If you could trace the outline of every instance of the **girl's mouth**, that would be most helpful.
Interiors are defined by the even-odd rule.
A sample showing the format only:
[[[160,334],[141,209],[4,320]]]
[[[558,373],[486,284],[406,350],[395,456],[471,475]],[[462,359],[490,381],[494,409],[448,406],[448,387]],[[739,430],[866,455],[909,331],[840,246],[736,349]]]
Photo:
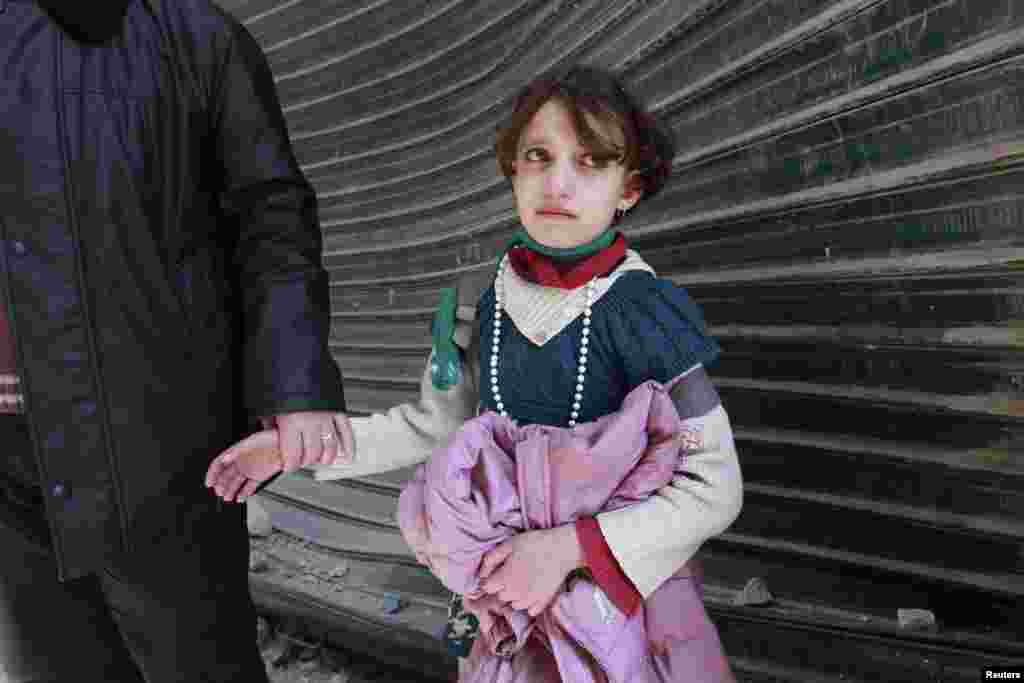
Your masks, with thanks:
[[[536,212],[540,215],[547,217],[554,217],[575,218],[576,216],[567,210],[555,208],[544,208]]]

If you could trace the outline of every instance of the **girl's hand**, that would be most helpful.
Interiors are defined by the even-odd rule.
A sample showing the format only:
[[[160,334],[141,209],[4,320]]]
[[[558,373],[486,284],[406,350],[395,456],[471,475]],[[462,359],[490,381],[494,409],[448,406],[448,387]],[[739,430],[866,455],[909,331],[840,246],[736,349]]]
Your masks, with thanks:
[[[570,524],[551,529],[523,532],[495,547],[485,555],[479,575],[483,581],[482,590],[495,596],[515,609],[526,609],[531,617],[539,615],[553,602],[569,573],[576,568],[583,565],[583,556],[574,525]]]
[[[235,500],[242,502],[256,491],[259,485],[284,468],[277,429],[256,433],[239,442],[215,458],[208,468],[205,480],[206,486],[214,489],[216,495],[229,502]]]
[[[463,610],[474,615],[477,619],[478,623],[478,632],[481,634],[489,634],[494,625],[491,609],[494,605],[492,604],[495,599],[491,596],[485,595],[477,600],[464,595],[462,599]]]

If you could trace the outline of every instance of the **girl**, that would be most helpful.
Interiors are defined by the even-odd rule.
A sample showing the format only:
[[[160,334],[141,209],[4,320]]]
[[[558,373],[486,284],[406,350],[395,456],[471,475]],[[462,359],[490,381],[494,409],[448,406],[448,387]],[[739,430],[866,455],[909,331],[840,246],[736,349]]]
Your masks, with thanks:
[[[518,436],[541,426],[548,436],[596,434],[589,425],[607,423],[644,384],[667,391],[679,420],[680,445],[670,480],[641,501],[584,515],[548,529],[523,530],[483,554],[471,600],[454,599],[449,629],[454,645],[473,648],[468,663],[460,662],[461,680],[481,680],[483,670],[497,671],[482,638],[472,640],[477,621],[461,612],[468,608],[490,631],[500,606],[539,618],[566,589],[568,577],[584,577],[627,619],[643,612],[649,639],[649,680],[732,681],[714,630],[701,605],[695,576],[688,593],[673,594],[688,605],[653,609],[652,595],[687,565],[705,539],[725,531],[739,513],[742,497],[741,477],[728,418],[703,367],[717,357],[718,347],[705,333],[701,313],[683,289],[655,274],[615,228],[635,205],[655,195],[667,181],[675,148],[669,130],[642,109],[611,73],[592,67],[575,67],[558,76],[538,79],[518,94],[509,121],[499,129],[495,148],[501,171],[511,182],[521,226],[474,308],[458,306],[454,295],[445,297],[434,324],[434,346],[422,380],[420,401],[352,421],[357,452],[346,463],[314,467],[317,479],[362,476],[442,457],[466,437],[464,422]],[[257,433],[216,458],[206,481],[224,500],[243,499],[282,468],[275,431]],[[687,615],[686,635],[658,622],[667,613]],[[526,648],[529,657],[543,657],[542,650]],[[515,680],[514,667],[498,677]]]

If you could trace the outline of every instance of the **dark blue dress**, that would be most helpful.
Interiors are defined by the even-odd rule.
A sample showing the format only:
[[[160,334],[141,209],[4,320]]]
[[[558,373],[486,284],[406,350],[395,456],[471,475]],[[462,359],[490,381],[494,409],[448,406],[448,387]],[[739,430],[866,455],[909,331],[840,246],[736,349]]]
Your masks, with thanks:
[[[649,378],[663,384],[701,362],[706,367],[716,359],[720,348],[706,333],[702,314],[685,289],[645,271],[631,271],[619,277],[608,291],[593,304],[586,378],[578,423],[588,422],[618,410],[627,394]],[[499,385],[506,412],[521,424],[539,424],[566,427],[570,416],[583,323],[581,315],[540,348],[520,333],[507,314],[503,315],[499,355]],[[482,411],[497,410],[490,387],[490,358],[492,349],[495,294],[493,284],[482,295],[476,311],[481,331],[480,355]]]

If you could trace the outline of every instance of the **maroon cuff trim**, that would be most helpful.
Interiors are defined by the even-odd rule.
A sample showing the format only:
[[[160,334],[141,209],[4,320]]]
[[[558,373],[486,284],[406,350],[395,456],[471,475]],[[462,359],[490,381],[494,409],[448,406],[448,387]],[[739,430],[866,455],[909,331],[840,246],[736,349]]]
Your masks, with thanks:
[[[596,518],[588,517],[579,519],[575,523],[577,535],[581,545],[586,565],[598,584],[617,608],[627,616],[631,616],[642,601],[642,596],[623,571],[613,554],[604,537]]]

